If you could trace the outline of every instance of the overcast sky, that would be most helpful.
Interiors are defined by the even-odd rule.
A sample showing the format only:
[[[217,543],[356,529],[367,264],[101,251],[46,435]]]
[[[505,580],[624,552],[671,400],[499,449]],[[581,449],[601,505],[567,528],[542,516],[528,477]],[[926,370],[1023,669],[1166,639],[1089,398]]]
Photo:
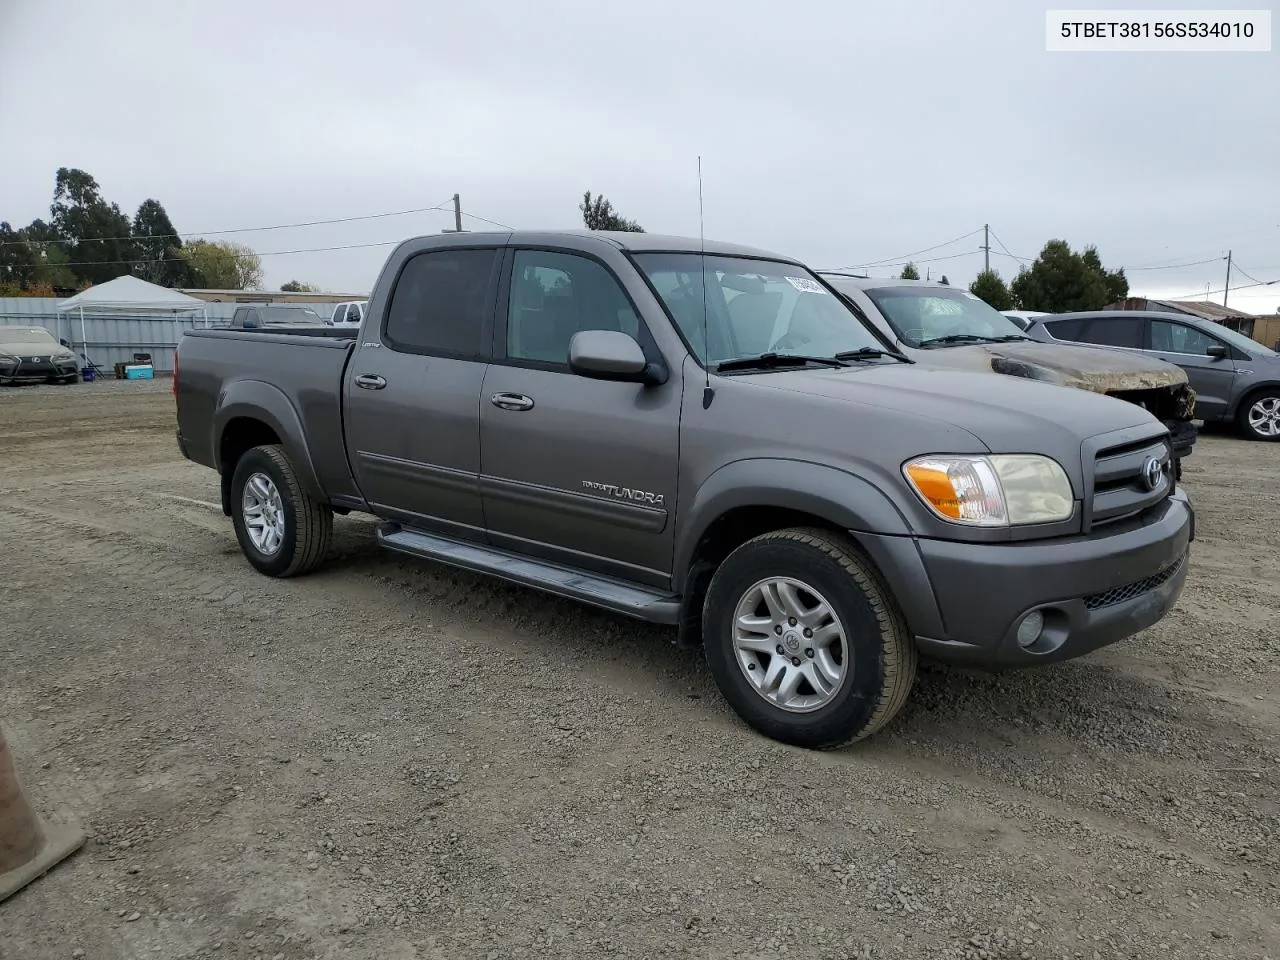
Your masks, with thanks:
[[[1222,298],[1225,261],[1158,271],[1133,268],[1226,257],[1263,282],[1280,277],[1280,54],[1046,54],[1044,4],[1015,0],[783,3],[779,0],[648,0],[634,5],[582,0],[429,0],[150,2],[143,0],[0,0],[0,218],[19,226],[47,213],[57,166],[82,167],[131,215],[148,196],[159,199],[182,234],[386,213],[441,204],[458,191],[465,212],[517,227],[579,227],[582,191],[598,191],[651,232],[698,234],[697,155],[703,156],[706,234],[796,255],[816,267],[864,265],[931,247],[991,224],[994,266],[1010,279],[1021,256],[1032,258],[1050,237],[1097,246],[1106,265],[1127,267],[1134,294]],[[279,251],[394,241],[451,226],[452,213],[435,212],[227,235],[261,252],[269,289],[295,277],[338,292],[366,292],[389,246],[284,254]],[[982,266],[981,232],[914,257],[921,267],[966,284]],[[1264,313],[1280,307],[1280,284],[1231,292],[1229,305]],[[1094,8],[1162,5],[1093,1]]]

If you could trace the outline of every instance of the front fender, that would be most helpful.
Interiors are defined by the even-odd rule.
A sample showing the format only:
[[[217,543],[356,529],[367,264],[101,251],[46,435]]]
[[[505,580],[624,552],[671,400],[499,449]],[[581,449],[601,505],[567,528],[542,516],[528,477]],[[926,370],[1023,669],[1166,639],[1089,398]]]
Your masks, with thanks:
[[[286,394],[276,386],[263,381],[245,379],[228,382],[219,395],[213,419],[213,450],[220,458],[223,437],[229,424],[235,419],[244,418],[259,421],[273,430],[293,464],[299,480],[309,492],[318,497],[324,496],[311,456],[301,418]],[[224,486],[229,478],[224,476]]]
[[[699,544],[713,522],[730,510],[752,506],[792,509],[812,514],[848,530],[888,535],[911,536],[912,531],[903,512],[882,490],[854,474],[832,467],[785,459],[751,459],[732,462],[716,470],[697,490],[688,506],[679,508],[674,573],[682,581]]]
[[[936,598],[906,511],[879,487],[854,474],[832,467],[785,459],[753,459],[736,461],[718,469],[699,487],[688,506],[679,508],[672,584],[677,593],[687,590],[697,549],[712,524],[729,511],[744,507],[783,508],[809,513],[850,532],[875,565],[913,633],[927,635],[942,630]]]

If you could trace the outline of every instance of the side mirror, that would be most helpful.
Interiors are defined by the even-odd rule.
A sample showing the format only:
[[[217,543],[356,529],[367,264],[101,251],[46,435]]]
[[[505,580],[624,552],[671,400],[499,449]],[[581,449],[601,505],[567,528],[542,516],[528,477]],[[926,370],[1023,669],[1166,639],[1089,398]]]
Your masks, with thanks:
[[[588,330],[575,333],[570,340],[568,360],[570,371],[577,375],[594,379],[640,383],[653,382],[654,377],[649,368],[649,364],[639,343],[625,332],[606,330]]]
[[[1228,350],[1223,344],[1214,344],[1206,347],[1206,355],[1216,359],[1225,359],[1228,355]]]

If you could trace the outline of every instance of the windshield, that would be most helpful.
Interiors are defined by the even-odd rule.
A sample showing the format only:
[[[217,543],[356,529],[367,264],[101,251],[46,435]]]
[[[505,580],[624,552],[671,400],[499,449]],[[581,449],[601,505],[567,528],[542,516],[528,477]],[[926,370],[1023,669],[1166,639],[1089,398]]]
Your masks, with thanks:
[[[0,342],[8,344],[16,344],[35,345],[46,348],[52,346],[56,346],[56,342],[51,334],[43,328],[24,328],[0,327]]]
[[[853,311],[803,267],[779,262],[692,253],[645,253],[632,256],[659,295],[690,348],[701,363],[710,365],[771,352],[829,358],[858,348],[885,349]],[[706,307],[704,324],[702,277],[706,276]]]
[[[266,324],[293,324],[311,322],[322,322],[318,314],[308,308],[275,306],[260,308],[263,320]]]
[[[1213,335],[1225,341],[1237,349],[1254,356],[1280,357],[1276,352],[1238,332],[1215,323]]]
[[[1010,319],[967,291],[933,286],[902,285],[868,289],[864,292],[873,301],[902,341],[913,347],[962,345],[967,341],[1023,336],[1022,329]],[[943,338],[956,338],[948,343],[929,343]]]

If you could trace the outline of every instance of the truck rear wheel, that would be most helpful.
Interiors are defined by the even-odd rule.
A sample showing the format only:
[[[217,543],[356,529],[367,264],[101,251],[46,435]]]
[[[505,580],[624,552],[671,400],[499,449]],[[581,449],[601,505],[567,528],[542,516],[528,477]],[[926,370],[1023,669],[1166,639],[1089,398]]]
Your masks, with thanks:
[[[253,567],[265,575],[282,578],[303,574],[315,568],[326,557],[332,538],[332,512],[328,505],[309,494],[303,487],[289,458],[278,444],[253,447],[241,457],[234,470],[231,488],[232,519],[238,541],[246,558]]]
[[[885,725],[904,705],[915,675],[918,652],[899,611],[867,563],[846,538],[826,530],[796,528],[765,533],[737,547],[718,568],[708,588],[703,624],[706,657],[720,690],[742,719],[759,732],[785,743],[812,748],[836,747],[870,736]]]

